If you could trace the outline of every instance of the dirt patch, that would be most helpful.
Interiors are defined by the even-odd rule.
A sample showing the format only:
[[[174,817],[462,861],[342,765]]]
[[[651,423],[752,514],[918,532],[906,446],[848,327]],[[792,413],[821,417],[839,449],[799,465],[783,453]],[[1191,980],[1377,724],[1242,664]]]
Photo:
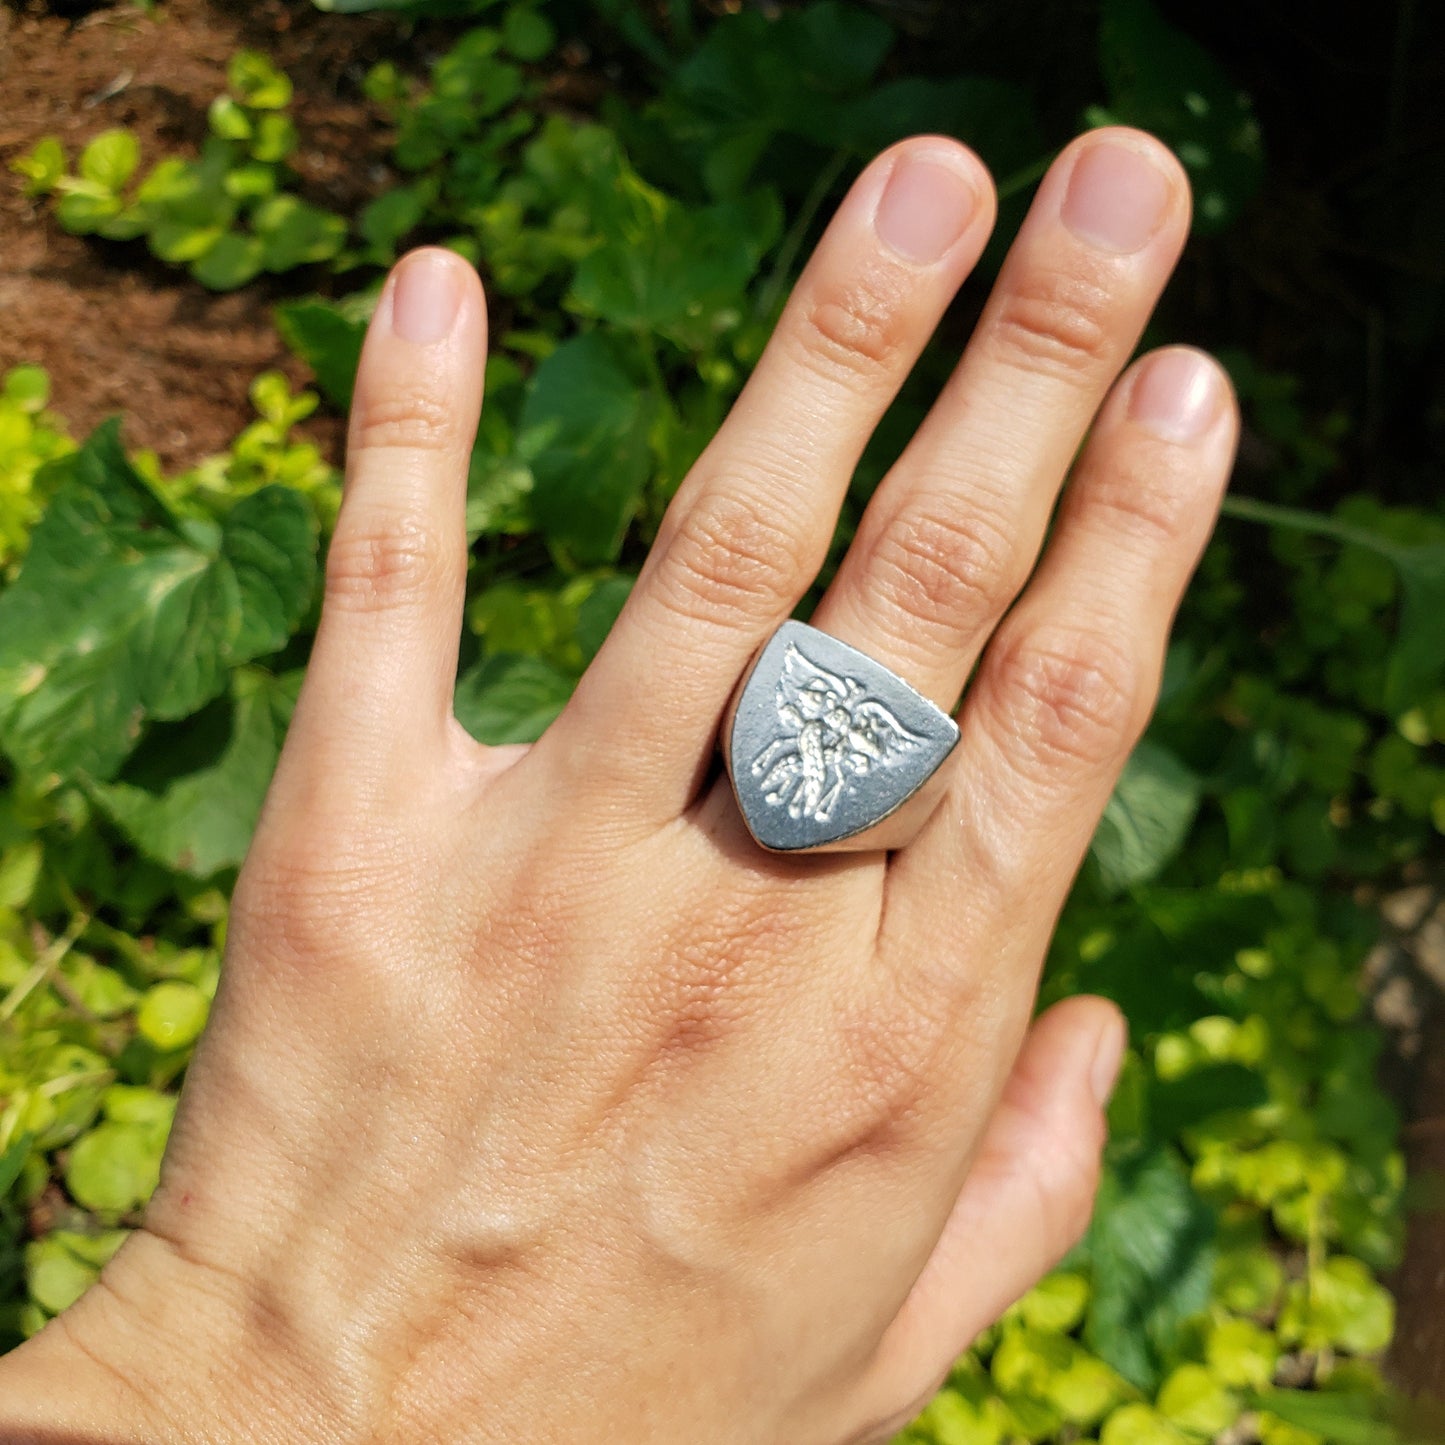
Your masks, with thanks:
[[[207,0],[166,0],[151,16],[130,7],[96,9],[76,20],[42,8],[0,9],[0,168],[46,134],[59,135],[71,156],[95,133],[120,124],[136,130],[146,165],[168,154],[193,154],[205,136],[207,106],[225,87],[225,62],[244,45],[265,49],[296,81],[295,115],[304,143],[292,162],[307,200],[347,213],[388,183],[388,128],[358,89],[367,66],[397,49],[394,20],[320,14],[312,6],[272,0],[250,6]],[[51,371],[56,407],[81,434],[112,413],[125,412],[129,444],[153,449],[173,468],[222,449],[252,417],[245,389],[258,370],[277,365],[300,382],[304,370],[287,355],[270,323],[270,305],[276,298],[332,287],[328,273],[292,272],[222,296],[206,293],[182,273],[152,260],[142,245],[67,236],[6,170],[0,180],[0,368],[36,361]],[[323,418],[312,431],[332,456],[339,455],[339,422]]]

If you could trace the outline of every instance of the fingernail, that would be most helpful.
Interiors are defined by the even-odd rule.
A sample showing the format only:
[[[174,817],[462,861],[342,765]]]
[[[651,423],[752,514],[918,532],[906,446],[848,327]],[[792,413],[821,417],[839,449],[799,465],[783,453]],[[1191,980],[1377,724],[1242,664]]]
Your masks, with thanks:
[[[462,261],[446,252],[430,249],[418,252],[404,260],[397,272],[393,284],[392,309],[392,330],[403,339],[418,344],[431,344],[440,340],[450,332],[460,307],[463,286]]]
[[[1092,1093],[1099,1107],[1104,1108],[1108,1103],[1118,1078],[1127,1041],[1127,1026],[1121,1013],[1114,1012],[1101,1030],[1095,1046],[1095,1051],[1090,1070],[1090,1084]]]
[[[886,246],[909,262],[924,265],[936,263],[962,237],[977,208],[977,194],[971,183],[951,166],[924,158],[905,156],[894,168],[880,200],[875,219],[875,231]]]
[[[1122,143],[1100,142],[1088,147],[1074,164],[1060,212],[1067,227],[1081,239],[1106,250],[1122,254],[1134,253],[1146,244],[1159,225],[1171,196],[1165,174],[1139,151]]]
[[[1188,349],[1178,348],[1156,353],[1147,360],[1133,387],[1129,404],[1129,417],[1163,440],[1183,443],[1197,441],[1208,429],[1218,415],[1223,399],[1223,387],[1217,367],[1208,357]]]

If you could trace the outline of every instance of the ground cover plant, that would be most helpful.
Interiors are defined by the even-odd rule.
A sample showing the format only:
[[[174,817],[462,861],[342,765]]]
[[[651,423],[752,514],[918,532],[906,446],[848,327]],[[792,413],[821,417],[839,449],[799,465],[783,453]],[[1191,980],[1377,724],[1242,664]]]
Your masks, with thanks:
[[[119,424],[74,436],[37,356],[0,385],[0,1347],[16,1342],[79,1295],[140,1216],[221,964],[228,893],[279,750],[315,624],[317,568],[339,499],[335,463],[295,430],[317,406],[344,409],[380,271],[407,244],[440,240],[479,263],[500,319],[468,489],[469,595],[457,716],[487,743],[534,739],[558,711],[619,610],[668,499],[742,385],[831,198],[876,149],[913,130],[946,130],[975,143],[1001,182],[1005,233],[1061,141],[1025,85],[983,73],[913,74],[899,33],[876,11],[835,0],[717,15],[684,2],[475,0],[426,7],[330,0],[323,10],[393,10],[399,37],[428,24],[430,60],[374,65],[359,84],[394,127],[394,183],[347,217],[308,201],[287,161],[298,145],[291,82],[263,53],[240,51],[190,153],[142,157],[132,134],[101,125],[78,155],[43,137],[14,163],[14,183],[54,206],[50,223],[180,269],[213,291],[280,274],[274,324],[316,380],[299,394],[273,371],[252,382],[256,418],[227,451],[175,474],[127,446]],[[1251,429],[1269,448],[1229,506],[1178,626],[1157,719],[1124,775],[1060,925],[1043,993],[1099,990],[1124,1005],[1135,1044],[1113,1104],[1105,1181],[1089,1235],[1070,1258],[973,1347],[905,1440],[939,1445],[1398,1442],[1441,1438],[1397,1411],[1376,1366],[1394,1331],[1394,1302],[1378,1278],[1400,1259],[1405,1182],[1393,1105],[1374,1080],[1381,1037],[1366,1021],[1358,967],[1377,929],[1350,886],[1394,877],[1445,832],[1445,513],[1436,502],[1386,504],[1338,485],[1351,417],[1313,413],[1298,380],[1226,353]],[[1143,0],[1105,0],[1098,31],[1096,99],[1074,121],[1140,123],[1166,138],[1192,171],[1201,236],[1228,231],[1264,183],[1267,134],[1223,67]],[[957,339],[944,332],[854,479],[835,557],[901,437],[951,365]],[[585,107],[549,98],[561,46],[596,45],[621,79]]]

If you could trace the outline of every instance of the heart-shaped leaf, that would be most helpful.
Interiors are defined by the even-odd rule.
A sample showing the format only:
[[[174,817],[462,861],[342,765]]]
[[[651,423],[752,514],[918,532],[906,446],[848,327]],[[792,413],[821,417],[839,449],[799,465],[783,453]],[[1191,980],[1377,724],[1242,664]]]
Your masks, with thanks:
[[[299,493],[281,486],[266,487],[241,500],[220,522],[177,518],[135,472],[121,449],[117,422],[103,425],[79,451],[58,463],[66,476],[33,540],[18,580],[0,596],[0,746],[22,770],[46,777],[109,780],[137,744],[147,721],[184,718],[224,691],[233,667],[284,646],[311,598],[316,576],[316,531],[311,508]]]

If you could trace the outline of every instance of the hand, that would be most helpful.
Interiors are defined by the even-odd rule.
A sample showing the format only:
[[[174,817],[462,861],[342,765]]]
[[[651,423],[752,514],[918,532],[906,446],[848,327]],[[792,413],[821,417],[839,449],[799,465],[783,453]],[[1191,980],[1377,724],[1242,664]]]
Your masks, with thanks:
[[[344,510],[329,554],[324,616],[291,733],[234,901],[221,994],[188,1078],[161,1184],[145,1221],[85,1299],[0,1367],[0,1424],[106,1440],[844,1442],[882,1440],[924,1403],[960,1350],[1076,1241],[1088,1217],[1123,1021],[1102,999],[1071,999],[1029,1026],[1038,970],[1056,916],[1120,768],[1151,711],[1170,617],[1211,526],[1237,434],[1234,404],[1218,366],[1184,348],[1154,353],[1115,381],[1185,240],[1189,200],[1181,169],[1150,137],[1112,129],[1075,141],[1047,174],[954,378],[880,489],[813,620],[951,708],[971,674],[945,799],[911,845],[897,852],[780,858],[753,844],[713,763],[717,722],[745,665],[811,584],[860,450],[988,237],[992,187],[978,158],[951,140],[915,138],[871,164],[843,203],[734,412],[676,496],[628,606],[561,718],[533,748],[476,746],[450,714],[465,575],[464,476],[481,398],[485,303],[471,269],[434,249],[404,259],[381,296],[357,382]],[[1088,430],[1041,564],[1034,566],[1063,478]]]

